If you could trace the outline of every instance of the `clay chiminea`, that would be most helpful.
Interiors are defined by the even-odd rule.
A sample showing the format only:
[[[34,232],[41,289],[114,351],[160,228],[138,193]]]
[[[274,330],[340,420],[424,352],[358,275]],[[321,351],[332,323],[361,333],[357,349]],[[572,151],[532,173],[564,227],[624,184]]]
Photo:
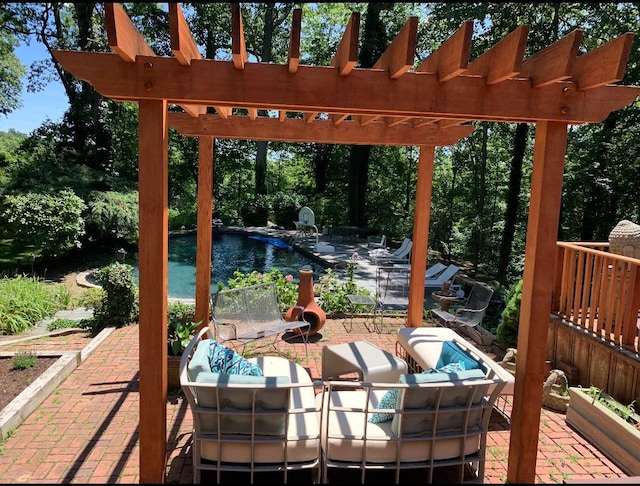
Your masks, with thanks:
[[[300,275],[298,297],[296,306],[304,307],[304,319],[310,323],[309,336],[314,335],[323,327],[326,321],[326,314],[320,306],[315,301],[313,283],[313,270],[303,269],[299,273]],[[299,319],[301,310],[295,307],[290,307],[285,314],[285,320],[291,322]],[[293,331],[299,334],[302,330],[296,329]]]

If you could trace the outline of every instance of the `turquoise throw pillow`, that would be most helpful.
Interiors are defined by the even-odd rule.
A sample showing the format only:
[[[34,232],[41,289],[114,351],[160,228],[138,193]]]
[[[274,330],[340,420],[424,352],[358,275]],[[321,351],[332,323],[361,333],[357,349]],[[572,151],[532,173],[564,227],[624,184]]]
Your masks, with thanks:
[[[434,373],[436,372],[453,373],[461,372],[466,370],[464,361],[460,361],[456,362],[453,362],[445,365],[439,368],[429,370],[429,372]]]
[[[464,362],[464,370],[469,370],[481,368],[480,363],[474,359],[456,343],[452,341],[445,341],[443,344],[440,356],[435,368],[439,369],[451,363]]]
[[[250,362],[240,355],[231,349],[212,339],[209,349],[209,361],[212,372],[217,373],[242,375],[263,376],[261,368],[256,364]]]
[[[380,401],[376,407],[376,409],[394,409],[396,408],[398,392],[398,388],[393,388],[388,390],[383,396]],[[393,419],[394,413],[381,413],[375,412],[369,416],[368,423],[378,423],[390,421]]]

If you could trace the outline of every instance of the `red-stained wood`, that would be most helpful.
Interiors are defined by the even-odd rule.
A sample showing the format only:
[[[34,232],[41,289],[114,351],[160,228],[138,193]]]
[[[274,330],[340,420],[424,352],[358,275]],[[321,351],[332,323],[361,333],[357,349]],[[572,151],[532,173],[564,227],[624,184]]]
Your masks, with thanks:
[[[296,72],[299,64],[300,52],[301,23],[302,13],[302,9],[293,9],[291,31],[288,55],[288,71],[292,74]]]
[[[180,64],[185,65],[190,65],[192,59],[201,59],[202,57],[183,14],[179,4],[175,3],[169,3],[169,23],[171,42],[171,48],[174,55]]]
[[[545,362],[554,273],[556,266],[556,243],[561,201],[564,162],[567,138],[567,125],[561,123],[541,122],[537,123],[526,240],[525,259],[518,339],[518,364],[516,372],[513,409],[511,415],[511,429],[519,432],[510,435],[507,483],[535,483],[536,461],[542,399],[542,384],[545,379]]]
[[[140,474],[140,483],[164,483],[165,477],[167,431],[166,427],[167,373],[167,341],[168,221],[168,144],[167,101],[140,101],[139,106],[139,246],[138,250],[139,282],[139,330],[140,336],[139,353],[140,433]]]
[[[482,77],[462,75],[440,84],[435,75],[410,72],[392,81],[385,72],[378,70],[355,69],[349,76],[337,76],[335,70],[327,67],[300,65],[295,77],[289,74],[286,66],[266,63],[247,63],[243,71],[238,71],[230,61],[194,60],[188,70],[172,58],[138,56],[136,63],[128,63],[109,53],[66,51],[53,51],[54,57],[72,74],[91,83],[102,95],[123,100],[166,99],[171,103],[192,103],[233,107],[306,112],[349,113],[353,115],[430,117],[495,121],[531,122],[546,120],[575,124],[603,121],[612,110],[623,108],[636,99],[640,93],[640,88],[633,86],[604,86],[585,91],[577,91],[574,83],[564,82],[533,89],[528,79],[510,79],[488,87]],[[200,83],[193,80],[208,80]]]
[[[388,72],[390,79],[397,79],[408,71],[413,65],[415,57],[418,17],[410,17],[401,30],[374,65],[372,69],[381,69]]]
[[[336,125],[332,120],[309,120],[289,118],[281,120],[274,118],[258,117],[255,121],[246,116],[235,116],[225,120],[215,115],[203,115],[196,119],[184,114],[172,112],[169,116],[170,126],[184,135],[191,136],[209,135],[218,138],[229,138],[297,142],[311,142],[340,144],[405,146],[423,144],[448,146],[469,135],[475,129],[474,125],[455,125],[443,128],[433,124],[408,131],[403,125],[389,127],[386,123],[376,122],[363,126],[356,120],[346,120]]]
[[[573,67],[583,35],[583,30],[576,29],[566,36],[526,59],[523,63],[520,72],[520,76],[530,78],[533,87],[540,87],[570,78],[573,72]]]
[[[473,32],[473,21],[469,20],[464,22],[460,28],[451,36],[419,66],[416,68],[416,72],[420,72],[436,74],[440,82],[444,82],[465,72],[468,66]]]
[[[201,321],[201,327],[209,325],[209,314],[211,269],[212,237],[213,197],[214,138],[201,136],[198,140],[199,151],[198,156],[198,198],[197,219],[196,272],[195,315],[195,322]]]
[[[412,238],[413,242],[411,256],[411,269],[409,287],[409,298],[407,316],[407,326],[412,327],[421,327],[423,322],[424,302],[424,286],[428,255],[428,238],[430,219],[430,206],[432,194],[432,185],[435,155],[435,146],[419,146],[419,156],[417,180],[413,234]]]
[[[488,50],[483,53],[470,63],[465,74],[473,75],[476,74],[484,77],[487,85],[491,85],[499,83],[516,75],[520,72],[523,61],[529,29],[529,25],[523,25],[518,27],[498,43]]]
[[[627,33],[601,46],[578,57],[575,62],[573,75],[572,76],[578,86],[578,90],[588,90],[597,87],[617,82],[623,79],[630,54],[634,35],[633,33]]]
[[[183,14],[179,4],[175,3],[169,3],[169,26],[172,52],[180,64],[186,66],[190,65],[193,59],[201,59],[202,57]],[[182,108],[193,117],[206,113],[206,106],[190,104],[181,104]]]
[[[149,56],[155,56],[154,52],[146,42],[124,10],[121,4],[117,3],[104,3],[105,15],[105,25],[107,33],[109,47],[123,59],[128,62],[135,62],[136,56],[140,55]]]
[[[360,19],[360,12],[352,12],[341,41],[333,58],[330,64],[331,67],[337,67],[340,76],[346,76],[350,74],[358,60],[358,46]]]
[[[233,3],[231,4],[232,50],[232,58],[234,67],[239,70],[243,70],[248,58],[246,49],[242,17],[239,3]]]

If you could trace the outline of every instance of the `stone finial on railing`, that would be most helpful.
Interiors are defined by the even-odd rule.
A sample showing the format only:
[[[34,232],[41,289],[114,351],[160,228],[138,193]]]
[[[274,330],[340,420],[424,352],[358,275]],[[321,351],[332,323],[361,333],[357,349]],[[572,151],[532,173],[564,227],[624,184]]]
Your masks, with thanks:
[[[634,223],[628,220],[621,220],[614,228],[609,235],[609,252],[640,259],[640,225]]]

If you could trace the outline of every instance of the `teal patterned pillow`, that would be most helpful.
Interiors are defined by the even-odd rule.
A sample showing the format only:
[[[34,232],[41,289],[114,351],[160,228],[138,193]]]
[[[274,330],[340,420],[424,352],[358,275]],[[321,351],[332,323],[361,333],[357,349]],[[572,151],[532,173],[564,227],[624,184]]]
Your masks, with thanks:
[[[385,393],[376,407],[376,409],[395,409],[397,403],[398,389],[392,388]],[[378,423],[390,421],[393,419],[394,413],[381,413],[375,412],[369,416],[368,423]]]
[[[263,376],[261,368],[256,364],[250,362],[240,355],[231,349],[212,339],[209,349],[209,362],[212,372],[217,373],[242,375]]]
[[[441,372],[448,373],[455,373],[460,372],[466,370],[464,361],[460,361],[456,362],[453,362],[445,365],[439,368],[433,368],[430,370],[424,372],[426,373],[428,372],[433,373]]]

